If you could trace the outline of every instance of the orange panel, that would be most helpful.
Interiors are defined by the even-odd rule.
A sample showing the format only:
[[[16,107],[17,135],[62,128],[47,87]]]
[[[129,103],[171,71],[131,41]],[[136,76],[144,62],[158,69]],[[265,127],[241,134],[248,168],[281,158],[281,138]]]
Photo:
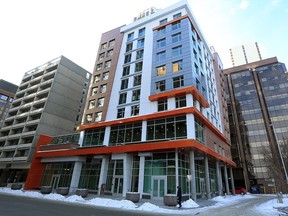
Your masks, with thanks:
[[[40,145],[46,145],[52,142],[52,137],[47,136],[43,135],[40,135],[36,149],[36,153],[34,155],[28,174],[24,187],[25,190],[29,190],[38,189],[40,186],[41,180],[44,172],[45,166],[45,164],[41,163],[41,158],[40,158],[36,156],[39,149]]]
[[[177,89],[172,90],[167,92],[163,92],[158,94],[156,94],[149,96],[149,100],[152,101],[156,101],[167,98],[189,94],[192,94],[195,99],[200,103],[202,107],[207,108],[209,107],[209,103],[208,102],[202,95],[195,86],[192,86],[188,87]]]
[[[37,158],[54,157],[76,156],[91,155],[109,154],[116,153],[125,153],[155,151],[174,149],[181,148],[195,148],[199,150],[231,165],[235,167],[235,163],[231,160],[221,155],[204,145],[193,139],[187,139],[185,140],[177,140],[153,142],[140,144],[136,144],[117,146],[104,146],[92,148],[81,148],[73,150],[68,150],[45,152],[38,152],[35,154]]]

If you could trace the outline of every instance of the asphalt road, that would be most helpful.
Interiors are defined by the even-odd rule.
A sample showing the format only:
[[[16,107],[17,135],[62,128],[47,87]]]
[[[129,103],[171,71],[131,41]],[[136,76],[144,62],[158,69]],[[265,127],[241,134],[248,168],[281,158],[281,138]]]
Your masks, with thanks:
[[[5,194],[0,194],[0,216],[149,216],[154,216],[167,215],[158,213],[154,214],[150,212],[147,213],[130,210],[131,211],[116,208],[102,207],[97,207],[78,204],[51,200],[45,200],[41,199],[18,196],[7,195]]]

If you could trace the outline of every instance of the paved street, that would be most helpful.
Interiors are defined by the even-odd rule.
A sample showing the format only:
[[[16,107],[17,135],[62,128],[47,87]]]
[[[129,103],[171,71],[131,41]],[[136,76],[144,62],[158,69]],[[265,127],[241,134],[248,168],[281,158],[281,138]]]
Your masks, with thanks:
[[[150,212],[147,213],[131,211],[120,209],[105,207],[97,207],[65,202],[49,200],[39,199],[24,197],[18,196],[20,197],[15,196],[0,194],[0,216],[62,216],[116,216],[146,216],[151,215],[149,216],[158,215],[156,216],[167,215],[158,213],[154,214]]]

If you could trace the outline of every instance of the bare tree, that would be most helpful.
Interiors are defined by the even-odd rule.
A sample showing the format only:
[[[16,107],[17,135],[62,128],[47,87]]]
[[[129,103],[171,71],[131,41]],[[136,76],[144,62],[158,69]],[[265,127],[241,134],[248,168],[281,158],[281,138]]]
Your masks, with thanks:
[[[277,192],[279,192],[288,193],[287,175],[288,161],[288,139],[284,139],[283,141],[279,142],[277,148],[270,148],[270,146],[265,147],[262,149],[262,153],[264,157],[264,161],[267,167],[269,176],[270,178],[274,179]]]

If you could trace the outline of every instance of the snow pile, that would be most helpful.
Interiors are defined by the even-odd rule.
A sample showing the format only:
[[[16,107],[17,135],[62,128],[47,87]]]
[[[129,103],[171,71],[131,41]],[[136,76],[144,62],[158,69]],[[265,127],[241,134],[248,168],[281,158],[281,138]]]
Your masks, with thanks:
[[[135,209],[137,207],[132,201],[126,200],[117,200],[102,198],[96,198],[86,201],[87,204],[90,204],[100,206],[106,206],[118,208]]]
[[[161,209],[159,207],[153,204],[146,202],[140,206],[137,210],[146,211],[148,208],[149,210],[150,211],[157,212]]]
[[[191,199],[188,200],[182,203],[182,207],[185,208],[196,208],[200,206],[196,203],[196,202]]]

